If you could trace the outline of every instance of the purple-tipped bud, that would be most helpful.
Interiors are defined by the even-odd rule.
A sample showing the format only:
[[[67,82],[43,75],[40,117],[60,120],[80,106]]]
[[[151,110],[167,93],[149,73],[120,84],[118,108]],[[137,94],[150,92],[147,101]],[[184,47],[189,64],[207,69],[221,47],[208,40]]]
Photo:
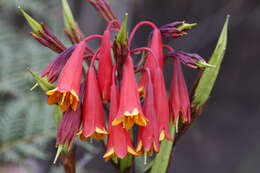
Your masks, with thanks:
[[[159,28],[163,37],[172,38],[177,38],[182,36],[186,34],[187,33],[183,31],[178,29],[178,25],[179,26],[183,24],[185,23],[182,21],[176,21],[178,22],[173,22],[162,26],[162,27]]]
[[[200,63],[198,62],[206,62],[200,55],[193,53],[187,53],[180,51],[172,51],[165,56],[170,57],[171,57],[179,59],[182,63],[192,68],[198,68],[200,67]]]

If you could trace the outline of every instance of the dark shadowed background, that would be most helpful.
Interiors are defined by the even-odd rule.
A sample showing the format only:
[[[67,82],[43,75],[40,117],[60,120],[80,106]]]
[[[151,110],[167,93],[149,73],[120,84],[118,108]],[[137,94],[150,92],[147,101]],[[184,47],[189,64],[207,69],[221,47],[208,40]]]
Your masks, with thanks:
[[[228,38],[228,45],[219,76],[217,80],[210,99],[202,116],[193,124],[191,129],[181,138],[175,150],[169,172],[182,173],[192,172],[197,173],[242,173],[246,172],[255,173],[260,173],[260,130],[259,126],[260,122],[259,92],[260,56],[260,0],[160,0],[111,0],[114,11],[121,18],[126,11],[129,15],[129,30],[140,20],[150,20],[159,26],[173,21],[184,20],[189,23],[199,23],[196,27],[190,31],[188,35],[171,42],[175,49],[199,54],[206,59],[211,56],[222,28],[227,14],[231,14]],[[15,126],[22,126],[13,134],[17,134],[26,126],[30,126],[27,121],[23,122],[23,118],[33,119],[37,123],[42,116],[51,119],[50,110],[43,112],[38,111],[49,109],[41,106],[36,108],[40,92],[29,93],[28,89],[33,83],[30,77],[24,70],[28,65],[38,73],[54,55],[34,41],[28,33],[29,29],[16,7],[21,5],[40,21],[44,21],[49,26],[65,40],[62,34],[62,19],[60,5],[60,1],[49,2],[42,0],[23,0],[19,1],[7,0],[0,0],[0,109],[1,113],[0,122],[0,155],[0,172],[26,172],[28,166],[32,172],[62,172],[59,165],[55,166],[50,165],[55,153],[53,135],[44,141],[41,136],[38,142],[22,142],[23,147],[16,143],[19,138],[24,139],[25,133],[14,137],[7,135]],[[102,33],[106,23],[94,9],[84,0],[69,0],[76,18],[85,34]],[[113,172],[113,168],[109,163],[105,163],[102,158],[103,152],[88,146],[84,148],[84,144],[77,144],[82,148],[77,150],[78,155],[87,158],[80,158],[80,170],[89,170],[86,172]],[[186,79],[190,86],[196,74],[195,70],[185,69]],[[135,45],[144,45],[145,41],[141,36],[148,33],[143,29],[143,33],[138,31],[135,41]],[[47,125],[43,129],[48,132],[48,128],[53,129],[53,125],[48,125],[52,122],[44,119]],[[172,73],[171,65],[167,64],[165,72],[167,76]],[[5,141],[17,144],[11,147],[3,148]],[[91,154],[84,156],[80,152],[84,149]],[[34,135],[35,129],[29,129],[29,134]],[[45,147],[43,151],[39,151],[43,143]],[[42,155],[34,156],[38,152],[43,152]],[[35,146],[34,152],[29,150]],[[26,148],[28,152],[23,153]],[[166,80],[169,82],[169,75]]]

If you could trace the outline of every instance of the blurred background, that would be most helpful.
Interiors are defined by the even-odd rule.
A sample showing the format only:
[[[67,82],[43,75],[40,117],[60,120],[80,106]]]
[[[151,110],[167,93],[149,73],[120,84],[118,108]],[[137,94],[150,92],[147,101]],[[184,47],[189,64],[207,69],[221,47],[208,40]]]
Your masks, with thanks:
[[[173,156],[169,172],[184,173],[190,172],[197,173],[242,173],[246,172],[259,173],[260,169],[260,130],[259,126],[260,118],[259,96],[260,52],[260,0],[166,0],[162,1],[152,0],[110,0],[116,14],[121,17],[127,11],[129,15],[129,30],[140,20],[150,20],[159,26],[173,21],[184,20],[189,23],[195,22],[199,24],[187,35],[170,43],[175,49],[197,53],[206,59],[210,57],[214,49],[227,14],[231,15],[229,30],[228,46],[219,76],[205,111],[178,143]],[[19,4],[39,21],[43,22],[55,32],[64,43],[69,44],[64,35],[60,0],[0,0],[0,147],[0,173],[55,173],[64,172],[60,164],[52,165],[55,153],[55,122],[53,116],[53,107],[45,105],[46,99],[37,88],[33,93],[29,89],[34,83],[30,75],[25,69],[29,67],[38,74],[56,54],[38,44],[29,34],[30,30],[17,8]],[[103,152],[98,143],[94,146],[86,142],[77,141],[77,169],[79,173],[84,172],[97,173],[114,171],[113,166],[108,162],[104,162],[102,158]],[[101,34],[106,24],[100,15],[84,0],[68,0],[81,28],[86,35],[97,33]],[[186,79],[191,87],[196,71],[185,68]],[[167,63],[165,72],[168,84],[172,70],[171,65]],[[144,45],[147,40],[135,38],[136,45]],[[148,34],[146,30],[137,33],[137,35]],[[142,160],[138,160],[137,167],[142,164]]]

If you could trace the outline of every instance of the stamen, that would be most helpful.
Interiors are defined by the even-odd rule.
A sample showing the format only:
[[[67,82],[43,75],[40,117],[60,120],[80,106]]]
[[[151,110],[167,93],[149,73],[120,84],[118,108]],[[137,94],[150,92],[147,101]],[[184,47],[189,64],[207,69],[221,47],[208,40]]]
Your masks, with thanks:
[[[66,94],[66,92],[62,93],[62,99],[60,103],[59,104],[59,105],[63,105],[65,100]]]

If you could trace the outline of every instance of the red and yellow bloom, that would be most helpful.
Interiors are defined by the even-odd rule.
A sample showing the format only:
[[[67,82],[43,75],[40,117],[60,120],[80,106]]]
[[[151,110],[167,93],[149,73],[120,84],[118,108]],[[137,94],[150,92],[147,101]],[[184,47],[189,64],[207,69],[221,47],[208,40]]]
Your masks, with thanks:
[[[59,77],[58,82],[55,89],[51,90],[46,93],[48,96],[48,104],[58,104],[61,110],[66,111],[70,106],[74,112],[77,108],[79,100],[80,84],[82,73],[82,62],[84,54],[85,48],[85,42],[82,42],[77,45],[71,56],[65,65]]]
[[[132,59],[129,55],[125,60],[123,72],[122,86],[121,87],[120,94],[120,98],[119,109],[116,117],[112,123],[113,125],[117,125],[122,123],[124,128],[129,129],[134,125],[134,123],[138,124],[140,126],[146,126],[147,123],[142,110],[139,96],[138,92],[137,87]]]
[[[112,156],[115,156],[119,158],[123,158],[129,153],[133,155],[138,155],[134,149],[131,141],[131,137],[130,132],[123,128],[122,124],[117,125],[113,126],[112,122],[116,116],[116,115],[118,108],[118,90],[115,84],[115,83],[111,86],[110,103],[109,123],[109,132],[108,137],[107,148],[106,152],[103,157],[105,160],[109,160]]]
[[[86,82],[86,86],[83,105],[83,113],[82,128],[81,139],[83,139],[93,137],[99,139],[103,139],[105,135],[107,135],[106,127],[105,122],[103,110],[101,97],[95,70],[93,64],[94,63],[92,63],[89,68],[87,73]]]
[[[157,114],[156,114],[154,101],[155,101],[154,95],[154,91],[153,87],[149,73],[148,74],[148,82],[146,90],[147,90],[147,96],[144,101],[144,107],[143,105],[144,114],[148,121],[146,127],[140,127],[138,133],[138,139],[137,152],[141,152],[142,153],[143,151],[147,152],[151,154],[153,153],[153,151],[159,152],[160,145],[159,138],[159,131],[158,127]]]

